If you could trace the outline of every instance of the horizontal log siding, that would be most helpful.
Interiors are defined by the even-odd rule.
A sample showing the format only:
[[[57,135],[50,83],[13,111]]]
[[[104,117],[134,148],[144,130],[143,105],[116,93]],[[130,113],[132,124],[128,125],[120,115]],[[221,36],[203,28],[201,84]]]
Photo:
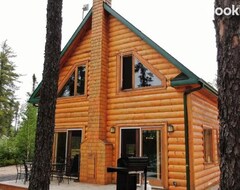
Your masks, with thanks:
[[[192,128],[193,134],[193,154],[194,158],[193,160],[195,183],[195,190],[203,190],[212,185],[217,183],[219,179],[218,155],[217,150],[217,132],[215,132],[219,130],[219,124],[217,119],[218,115],[218,112],[216,103],[210,101],[204,96],[199,93],[195,93],[191,95],[192,113],[192,124],[193,130]],[[203,133],[203,126],[210,127],[216,130],[213,130],[213,136],[214,142],[213,140],[214,148],[213,146],[214,154],[214,158],[213,156],[214,163],[209,165],[210,164],[204,164],[204,160]]]
[[[158,53],[117,20],[110,16],[109,25],[109,55],[108,90],[107,132],[107,140],[114,145],[114,152],[113,165],[116,165],[116,161],[118,157],[119,149],[119,139],[116,139],[116,135],[109,132],[111,127],[121,125],[121,126],[136,125],[134,126],[148,125],[148,123],[158,123],[167,122],[173,124],[175,128],[175,132],[168,135],[168,162],[169,184],[170,190],[173,181],[176,181],[180,189],[185,189],[186,182],[185,167],[184,123],[183,97],[183,93],[169,86],[165,88],[154,88],[147,90],[137,90],[126,92],[120,92],[117,88],[119,81],[117,81],[117,75],[119,71],[117,64],[117,55],[122,52],[135,51],[166,77],[167,81],[176,76],[181,72],[177,69]]]
[[[58,98],[57,102],[56,111],[56,129],[65,129],[82,127],[87,126],[88,120],[88,109],[89,105],[88,100],[86,96],[78,96],[74,97],[70,97]],[[60,73],[59,80],[59,85],[63,86],[64,85],[60,83],[66,82],[71,74],[69,73],[75,65],[81,63],[86,63],[90,60],[91,44],[91,30],[89,30],[74,51],[67,61],[63,66]],[[88,80],[89,82],[89,75],[87,75]],[[86,94],[89,91],[87,90]]]
[[[75,65],[90,60],[91,44],[91,30],[89,30],[79,44],[79,46],[77,46],[75,50],[66,62],[61,69],[61,71],[59,75],[59,84],[60,84],[64,81],[65,77],[67,77],[69,72],[72,68]]]
[[[70,128],[73,126],[76,126],[74,127],[75,129],[78,123],[80,128],[87,125],[88,117],[88,103],[87,99],[79,96],[80,97],[73,98],[72,101],[74,100],[74,102],[70,103],[66,100],[69,98],[59,100],[57,101],[56,114],[55,113],[56,121],[56,129],[63,128],[69,129]]]

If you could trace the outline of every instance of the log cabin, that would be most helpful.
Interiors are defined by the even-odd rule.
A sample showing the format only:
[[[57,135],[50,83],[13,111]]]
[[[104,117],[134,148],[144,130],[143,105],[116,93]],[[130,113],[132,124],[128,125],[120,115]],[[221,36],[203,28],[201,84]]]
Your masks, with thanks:
[[[73,163],[74,168],[71,172],[78,177],[80,182],[103,184],[116,183],[116,174],[107,172],[107,166],[117,166],[117,160],[121,157],[138,157],[147,156],[149,160],[147,179],[153,188],[160,189],[196,190],[205,189],[219,182],[219,165],[218,144],[219,128],[217,102],[217,91],[211,86],[192,72],[148,37],[141,32],[118,13],[111,8],[111,0],[93,0],[93,6],[74,33],[71,38],[61,52],[59,80],[58,85],[58,96],[56,108],[55,131],[53,150],[53,162],[60,162]],[[40,97],[41,82],[30,98],[29,102],[37,105]],[[138,180],[140,185],[143,177],[139,175]]]

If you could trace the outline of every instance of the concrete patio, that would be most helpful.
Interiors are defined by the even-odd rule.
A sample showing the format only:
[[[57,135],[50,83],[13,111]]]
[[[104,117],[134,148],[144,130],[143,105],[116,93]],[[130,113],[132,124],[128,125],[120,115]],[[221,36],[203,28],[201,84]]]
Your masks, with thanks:
[[[18,180],[16,184],[16,167],[14,166],[9,166],[7,167],[1,167],[0,170],[0,190],[26,190],[28,187],[28,181],[25,185],[23,180]],[[80,182],[74,182],[73,180],[69,181],[69,185],[67,179],[66,179],[62,182],[59,184],[55,177],[51,182],[50,189],[51,190],[80,190],[78,189],[85,190],[115,190],[116,188],[116,184],[102,185],[88,184]],[[218,190],[218,185],[217,185],[207,189],[205,190]],[[142,189],[138,188],[138,190]]]
[[[53,190],[68,190],[66,189],[73,190],[80,190],[78,189],[85,190],[114,190],[116,189],[116,185],[110,184],[112,185],[98,185],[88,184],[76,182],[70,181],[68,185],[68,182],[66,181],[59,184],[58,183],[56,180],[52,180],[54,181],[51,181],[50,189]],[[27,190],[28,185],[28,181],[25,185],[22,180],[18,180],[17,184],[15,180],[13,180],[11,181],[0,182],[0,190],[4,190],[2,186],[1,188],[1,184],[4,185],[14,186],[26,188]]]
[[[116,185],[112,184],[108,185],[98,185],[88,184],[76,182],[70,181],[69,184],[66,182],[60,183],[59,186],[56,180],[53,180],[50,186],[50,190],[80,190],[78,189],[85,190],[114,190],[116,189]],[[0,190],[11,190],[12,188],[7,189],[2,186],[1,185],[16,186],[22,188],[18,190],[21,190],[27,189],[29,183],[23,184],[23,181],[18,181],[16,184],[15,180],[11,180],[13,181],[0,182]],[[218,186],[213,186],[215,187],[208,188],[207,190],[218,190]],[[138,186],[138,190],[141,190],[140,186],[139,188]]]
[[[54,179],[51,181],[50,189],[53,190],[75,190],[79,189],[84,190],[114,190],[116,189],[116,185],[115,184],[105,185],[101,185],[87,184],[83,183],[75,182],[72,180],[69,181],[69,185],[67,179],[63,179],[65,180],[59,184],[56,178],[52,178]],[[14,166],[10,166],[6,167],[0,167],[0,190],[5,190],[6,188],[7,190],[6,185],[11,186],[12,188],[8,188],[8,189],[12,189],[14,186],[20,187],[22,189],[27,189],[28,185],[28,183],[27,181],[25,185],[24,182],[25,181],[21,179],[16,181],[16,167]]]

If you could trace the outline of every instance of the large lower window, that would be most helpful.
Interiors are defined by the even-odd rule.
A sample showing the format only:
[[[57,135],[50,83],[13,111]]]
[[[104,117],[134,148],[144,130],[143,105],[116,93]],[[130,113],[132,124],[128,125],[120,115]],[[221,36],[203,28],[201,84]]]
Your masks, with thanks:
[[[155,86],[163,86],[163,82],[162,78],[163,78],[157,70],[153,71],[154,70],[155,70],[152,66],[141,58],[137,58],[137,54],[129,54],[121,56],[121,88],[122,90],[133,89]]]
[[[203,132],[204,148],[204,162],[207,163],[212,163],[213,161],[213,138],[212,129],[204,129]]]
[[[86,66],[84,65],[80,65],[82,66],[77,67],[74,71],[70,77],[68,81],[65,85],[61,91],[59,95],[59,97],[67,97],[71,96],[84,95],[85,93],[85,82]]]

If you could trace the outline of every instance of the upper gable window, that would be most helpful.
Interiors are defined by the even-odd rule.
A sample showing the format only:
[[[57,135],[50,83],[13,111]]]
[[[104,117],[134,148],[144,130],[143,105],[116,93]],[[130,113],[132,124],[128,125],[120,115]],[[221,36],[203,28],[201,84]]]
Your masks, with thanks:
[[[84,95],[85,93],[85,83],[86,67],[85,65],[81,65],[75,69],[73,73],[70,77],[68,81],[65,85],[61,91],[59,95],[59,97],[67,97],[71,96]]]
[[[121,65],[122,71],[122,85],[121,83],[122,90],[133,89],[135,89],[145,87],[158,86],[162,86],[163,84],[162,80],[158,77],[150,70],[146,64],[146,63],[141,62],[137,57],[132,54],[128,55],[126,55],[122,56],[121,62],[122,66]]]

